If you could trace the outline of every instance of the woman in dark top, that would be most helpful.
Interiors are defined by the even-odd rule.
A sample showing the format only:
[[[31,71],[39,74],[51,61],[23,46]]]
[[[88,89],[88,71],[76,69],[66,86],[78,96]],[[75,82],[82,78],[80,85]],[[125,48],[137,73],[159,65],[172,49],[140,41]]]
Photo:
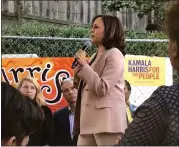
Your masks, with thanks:
[[[27,78],[23,78],[19,83],[18,87],[17,87],[20,92],[26,96],[27,96],[32,99],[36,101],[41,107],[43,111],[45,116],[45,120],[44,120],[42,125],[29,137],[29,141],[28,146],[42,146],[47,145],[51,142],[51,138],[53,133],[53,115],[51,111],[46,105],[45,99],[44,99],[38,83],[34,78],[30,77],[25,77]]]
[[[147,100],[136,110],[134,118],[132,122],[126,130],[125,134],[121,140],[119,145],[124,146],[124,145],[129,146],[138,146],[142,145],[143,146],[147,145],[158,146],[162,145],[165,146],[179,146],[179,84],[171,86],[162,86],[157,89],[151,96],[148,100]],[[179,72],[179,0],[178,3],[172,7],[168,13],[168,18],[167,22],[169,38],[170,38],[169,42],[169,46],[168,50],[172,66]]]

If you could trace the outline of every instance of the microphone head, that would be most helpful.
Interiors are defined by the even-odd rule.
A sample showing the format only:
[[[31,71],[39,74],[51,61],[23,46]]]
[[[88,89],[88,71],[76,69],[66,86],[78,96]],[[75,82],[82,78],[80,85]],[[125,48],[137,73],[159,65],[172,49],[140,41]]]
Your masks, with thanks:
[[[89,47],[93,44],[90,42],[92,41],[88,40],[84,42],[84,46]]]

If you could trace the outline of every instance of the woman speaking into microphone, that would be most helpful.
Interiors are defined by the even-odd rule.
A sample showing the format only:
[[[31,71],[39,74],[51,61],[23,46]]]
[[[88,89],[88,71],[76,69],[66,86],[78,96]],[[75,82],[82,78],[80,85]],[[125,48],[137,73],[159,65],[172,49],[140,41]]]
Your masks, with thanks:
[[[115,145],[124,133],[127,126],[126,109],[125,99],[124,92],[124,54],[125,56],[124,47],[124,31],[120,21],[116,16],[98,15],[92,19],[91,38],[92,43],[98,47],[97,52],[88,65],[86,58],[86,54],[83,50],[79,50],[76,55],[76,58],[79,64],[74,68],[75,76],[79,78],[80,82],[78,88],[78,95],[75,114],[74,134],[79,133],[78,141],[78,145],[88,146],[103,145]]]

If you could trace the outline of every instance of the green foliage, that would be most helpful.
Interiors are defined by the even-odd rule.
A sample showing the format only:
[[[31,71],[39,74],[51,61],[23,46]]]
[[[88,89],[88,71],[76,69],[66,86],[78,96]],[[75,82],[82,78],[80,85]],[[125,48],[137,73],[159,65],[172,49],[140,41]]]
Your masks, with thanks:
[[[127,42],[126,45],[126,50],[127,54],[135,55],[139,55],[156,56],[164,57],[168,56],[167,50],[168,44],[168,42]],[[134,31],[130,31],[126,33],[126,39],[167,39],[167,36],[165,34],[161,33],[154,32],[152,33],[140,33],[140,34]]]
[[[27,53],[31,54],[34,53],[42,57],[47,56],[51,57],[54,56],[58,57],[59,56],[72,56],[75,54],[76,50],[82,46],[83,42],[81,41],[73,41],[55,40],[51,40],[43,39],[45,40],[37,39],[2,39],[2,53],[5,54],[10,54],[8,53],[14,54]],[[61,26],[61,27],[53,25],[42,24],[34,21],[34,22],[27,23],[27,22],[19,26],[19,25],[12,27],[11,26],[7,28],[4,32],[5,35],[14,36],[19,36],[48,37],[53,37],[74,38],[84,38],[89,37],[89,28],[82,27],[76,26]]]
[[[41,57],[73,57],[76,52],[83,44],[84,41],[81,40],[77,41],[67,40],[51,40],[43,39],[45,40],[39,39],[10,39],[2,38],[2,54],[36,54]],[[33,23],[25,23],[20,26],[12,27],[7,28],[7,29],[4,33],[6,34],[4,35],[19,36],[42,36],[47,37],[51,36],[68,38],[70,37],[79,38],[85,38],[89,37],[90,28],[88,28],[77,26],[66,26],[62,27],[51,25],[40,24],[36,22],[31,22]],[[129,54],[137,55],[160,56],[167,56],[167,42],[160,42],[158,43],[154,42],[148,43],[150,42],[126,42],[126,53]],[[167,36],[161,33],[146,33],[140,34],[134,31],[128,31],[130,32],[126,32],[126,38],[129,39],[165,39],[168,37]],[[93,55],[91,54],[95,52],[95,47],[91,47],[93,49],[89,50],[88,55]]]
[[[127,8],[132,8],[136,11],[138,11],[142,13],[147,14],[152,10],[156,10],[160,7],[162,6],[160,5],[166,2],[169,2],[169,0],[114,0],[108,1],[110,0],[104,0],[103,5],[105,6],[106,10],[113,11],[119,11],[120,9]]]
[[[19,36],[45,36],[55,37],[53,36],[65,37],[69,38],[70,37],[78,36],[78,38],[88,37],[89,33],[89,29],[84,27],[74,26],[57,26],[50,24],[52,25],[40,23],[36,22],[38,21],[33,21],[31,22],[25,22],[20,25],[13,26],[15,27],[10,26],[5,30],[3,30],[4,34],[8,35]]]
[[[121,11],[121,9],[127,8],[131,8],[136,12],[138,12],[138,17],[140,18],[144,18],[142,17],[146,14],[148,15],[153,9],[155,12],[155,18],[150,18],[155,20],[154,21],[159,25],[162,25],[163,28],[163,23],[165,19],[165,11],[167,7],[170,3],[170,0],[114,0],[108,1],[110,0],[104,0],[103,4],[105,8],[105,10],[110,11]]]

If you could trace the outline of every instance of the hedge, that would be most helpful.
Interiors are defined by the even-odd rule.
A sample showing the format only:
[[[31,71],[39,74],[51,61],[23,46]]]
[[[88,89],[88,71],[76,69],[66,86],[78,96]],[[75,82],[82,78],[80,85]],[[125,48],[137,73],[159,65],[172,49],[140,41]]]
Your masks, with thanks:
[[[2,38],[2,54],[22,54],[26,53],[31,54],[36,54],[41,57],[70,57],[74,55],[77,49],[81,47],[84,41],[73,41],[67,40],[69,41],[57,40],[42,40],[38,39],[34,40],[30,39],[12,39]],[[49,37],[80,38],[85,38],[89,37],[90,27],[73,26],[60,26],[50,25],[39,23],[34,21],[32,22],[25,22],[21,25],[13,26],[9,26],[6,30],[2,30],[4,35],[13,36],[35,36],[40,37],[42,36]],[[154,42],[148,43],[150,42],[126,42],[126,53],[129,54],[137,55],[160,56],[167,56],[167,42],[158,43]],[[138,33],[134,31],[129,31],[125,33],[126,38],[131,39],[167,39],[166,35],[162,33]],[[92,47],[92,49],[88,52],[90,56],[94,51],[96,47]]]

